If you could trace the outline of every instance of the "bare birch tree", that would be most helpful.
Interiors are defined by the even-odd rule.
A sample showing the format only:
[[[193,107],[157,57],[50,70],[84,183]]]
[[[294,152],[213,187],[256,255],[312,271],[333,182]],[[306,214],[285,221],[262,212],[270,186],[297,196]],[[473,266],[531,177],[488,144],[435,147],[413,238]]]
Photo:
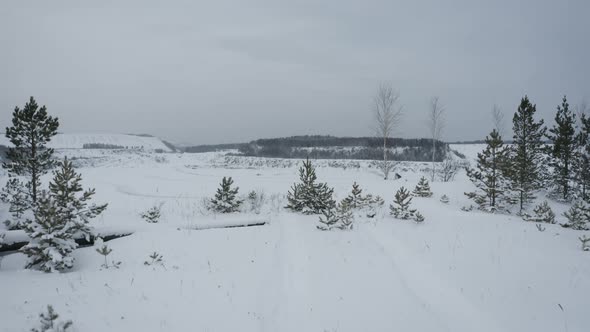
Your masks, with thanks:
[[[376,136],[383,139],[383,159],[382,170],[384,175],[384,179],[387,180],[391,168],[391,163],[387,158],[388,149],[387,144],[388,138],[390,138],[399,124],[400,121],[403,114],[403,109],[399,102],[399,93],[393,89],[392,85],[385,83],[381,83],[375,96],[373,102],[373,109],[375,120],[375,132]]]
[[[430,102],[430,106],[428,114],[428,127],[431,135],[432,141],[432,168],[431,181],[434,181],[436,173],[435,170],[436,143],[436,141],[441,139],[442,133],[444,129],[445,123],[445,110],[444,106],[440,103],[439,98],[435,96],[431,98]]]
[[[494,128],[501,135],[499,136],[503,136],[504,132],[505,124],[504,114],[501,108],[496,104],[494,104],[492,110],[492,117]]]

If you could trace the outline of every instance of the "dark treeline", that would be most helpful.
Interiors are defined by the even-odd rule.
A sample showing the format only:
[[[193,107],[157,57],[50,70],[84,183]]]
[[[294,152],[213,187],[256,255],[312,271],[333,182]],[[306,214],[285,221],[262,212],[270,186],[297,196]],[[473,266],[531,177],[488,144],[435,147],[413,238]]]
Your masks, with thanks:
[[[240,149],[248,143],[231,143],[229,144],[202,145],[192,146],[182,148],[182,151],[189,153],[199,153],[212,152],[226,150],[233,150]]]
[[[371,137],[339,137],[316,135],[312,136],[296,136],[283,138],[261,139],[240,146],[239,150],[242,155],[249,156],[281,158],[304,158],[308,157],[319,159],[346,159],[379,160],[383,159],[383,139]],[[387,146],[395,148],[388,151],[388,160],[405,161],[430,161],[432,154],[432,139],[413,139],[391,138],[387,141]],[[438,141],[436,150],[437,161],[442,161],[446,155],[448,148],[448,144]]]

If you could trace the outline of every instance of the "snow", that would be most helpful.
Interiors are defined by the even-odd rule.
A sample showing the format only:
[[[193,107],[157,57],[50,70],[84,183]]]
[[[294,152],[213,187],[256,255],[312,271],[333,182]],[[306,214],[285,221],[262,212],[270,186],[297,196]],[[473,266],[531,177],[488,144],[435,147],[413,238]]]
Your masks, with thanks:
[[[155,137],[139,136],[126,134],[106,133],[96,133],[92,134],[84,133],[59,133],[52,138],[51,142],[47,144],[48,147],[56,149],[82,149],[85,144],[104,144],[122,146],[131,149],[142,149],[148,151],[154,151],[158,149],[166,152],[170,152],[170,148],[165,145],[159,138]],[[10,142],[4,135],[0,135],[0,145],[11,146]]]
[[[58,150],[58,154],[77,158],[85,187],[96,187],[95,203],[109,203],[108,209],[91,223],[104,233],[124,230],[134,234],[104,243],[113,249],[107,261],[122,261],[120,268],[101,269],[104,259],[93,247],[76,249],[74,267],[70,272],[49,274],[23,269],[27,258],[17,252],[0,257],[0,331],[22,331],[38,326],[38,315],[51,303],[62,320],[72,320],[76,331],[400,331],[587,331],[590,287],[590,253],[582,251],[578,237],[588,233],[546,224],[544,232],[515,216],[459,210],[470,203],[463,193],[473,188],[462,171],[452,183],[431,182],[432,198],[414,198],[411,205],[426,217],[423,223],[394,219],[387,213],[396,190],[403,185],[411,191],[429,166],[423,163],[403,163],[396,170],[403,178],[385,182],[371,163],[354,161],[317,161],[318,180],[334,187],[337,200],[347,197],[355,180],[366,194],[380,195],[386,202],[374,219],[357,219],[351,231],[317,231],[318,216],[296,214],[285,210],[287,190],[298,180],[297,161],[228,157],[220,153],[190,154],[157,154],[133,151]],[[231,176],[243,196],[253,189],[264,193],[265,201],[260,213],[214,214],[203,208],[203,201],[213,196],[223,176]],[[148,225],[139,214],[161,203],[161,222]],[[454,145],[456,149],[473,160],[480,145]],[[163,266],[143,264],[154,251],[163,256]],[[568,206],[550,201],[560,223]],[[223,226],[265,222],[264,226],[229,228]],[[20,239],[22,234],[10,232],[6,239]],[[439,201],[443,193],[450,198],[447,205]]]

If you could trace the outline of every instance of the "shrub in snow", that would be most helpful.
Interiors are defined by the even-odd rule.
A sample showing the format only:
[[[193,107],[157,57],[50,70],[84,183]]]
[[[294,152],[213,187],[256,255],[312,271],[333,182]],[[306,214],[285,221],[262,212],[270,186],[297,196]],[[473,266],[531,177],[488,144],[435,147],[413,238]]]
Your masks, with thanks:
[[[12,177],[7,182],[0,195],[0,200],[9,205],[9,212],[13,218],[4,221],[6,227],[10,230],[22,229],[24,227],[25,215],[26,211],[30,209],[30,200],[28,190],[22,182],[17,177]]]
[[[20,250],[29,257],[26,268],[35,268],[47,272],[59,271],[71,268],[73,264],[73,258],[71,254],[77,245],[74,239],[78,237],[84,237],[89,241],[92,231],[88,224],[90,219],[94,218],[105,210],[107,205],[87,204],[94,194],[94,189],[82,192],[80,175],[74,172],[71,162],[66,159],[60,165],[60,169],[54,172],[54,178],[49,184],[50,192],[42,191],[34,210],[34,218],[27,220],[25,224],[25,231],[30,239],[29,243]]]
[[[472,205],[468,205],[470,206],[463,206],[461,207],[461,211],[469,212],[473,210],[474,208],[474,206]]]
[[[104,256],[104,262],[105,263],[100,266],[107,269],[111,267],[118,268],[119,268],[121,264],[120,260],[119,262],[112,261],[112,263],[110,266],[107,259],[108,255],[113,251],[103,242],[102,238],[97,238],[94,244],[96,248],[96,252],[103,256]]]
[[[444,203],[442,204],[447,204],[449,203],[449,199],[447,195],[443,194],[440,199],[440,202]]]
[[[141,218],[145,220],[146,222],[151,223],[158,223],[160,219],[161,215],[161,208],[162,204],[158,204],[160,205],[155,205],[149,209],[144,212],[141,213]]]
[[[47,305],[47,313],[40,313],[40,322],[41,326],[38,328],[34,328],[30,330],[33,332],[66,332],[70,331],[73,324],[71,320],[69,320],[64,322],[56,320],[60,317],[55,311],[51,305]]]
[[[264,204],[265,198],[264,192],[261,191],[259,192],[252,190],[248,195],[247,199],[249,211],[258,214],[261,212],[262,205]]]
[[[537,227],[538,231],[543,232],[547,229],[540,224],[536,224],[536,229]]]
[[[580,242],[581,240],[582,246],[582,250],[585,251],[590,251],[590,238],[589,238],[584,235],[581,237],[579,237]]]
[[[214,197],[210,202],[210,208],[215,211],[221,213],[228,213],[237,212],[240,206],[244,202],[236,197],[239,189],[238,187],[232,188],[233,181],[231,177],[227,178],[223,177],[220,187]]]
[[[156,252],[153,252],[149,257],[148,255],[149,260],[148,261],[144,261],[144,265],[148,266],[152,266],[157,265],[164,266],[163,260],[163,256]]]
[[[407,189],[402,186],[396,193],[394,199],[393,204],[390,205],[390,214],[394,216],[395,218],[404,220],[409,219],[413,219],[415,216],[416,210],[410,208],[412,197]]]
[[[319,218],[320,225],[317,226],[318,229],[323,230],[330,230],[335,228],[343,230],[348,230],[353,228],[353,222],[354,218],[350,205],[344,201],[342,201],[335,208],[324,210]]]
[[[535,215],[531,216],[527,214],[523,214],[523,218],[525,221],[529,221],[546,223],[555,224],[555,214],[550,207],[547,201],[544,202],[537,206],[533,209],[534,214]]]
[[[453,157],[451,153],[447,153],[447,157],[444,159],[440,165],[440,167],[437,171],[439,179],[443,182],[448,182],[453,180],[461,167],[462,163],[457,160]]]
[[[328,187],[326,183],[316,183],[317,177],[315,173],[315,169],[312,165],[310,160],[307,159],[299,170],[300,182],[293,185],[287,196],[288,203],[286,207],[291,210],[301,212],[305,214],[317,214],[321,213],[325,210],[329,210],[335,207],[335,202],[332,197],[333,195],[333,189]]]
[[[421,177],[412,194],[417,197],[431,197],[433,193],[431,192],[428,180],[424,177]]]
[[[571,228],[575,230],[588,230],[588,222],[590,217],[589,213],[588,208],[582,201],[576,201],[572,206],[567,212],[564,212],[564,216],[568,219],[568,223],[561,225],[567,228]]]

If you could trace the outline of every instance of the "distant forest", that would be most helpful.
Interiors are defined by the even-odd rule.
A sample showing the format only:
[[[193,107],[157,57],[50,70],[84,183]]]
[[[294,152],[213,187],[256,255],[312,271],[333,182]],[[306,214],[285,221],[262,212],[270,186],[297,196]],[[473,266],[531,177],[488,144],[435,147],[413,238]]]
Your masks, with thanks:
[[[249,156],[279,158],[295,158],[299,159],[308,157],[316,159],[344,159],[383,160],[383,140],[375,137],[340,137],[316,135],[312,136],[297,136],[282,138],[260,139],[247,143],[193,146],[184,148],[184,152],[210,152],[231,149],[238,150],[240,155]],[[390,138],[387,143],[390,148],[388,154],[390,160],[405,161],[430,161],[432,157],[432,139],[414,139]],[[436,161],[442,161],[449,149],[446,143],[437,140],[436,149]]]

